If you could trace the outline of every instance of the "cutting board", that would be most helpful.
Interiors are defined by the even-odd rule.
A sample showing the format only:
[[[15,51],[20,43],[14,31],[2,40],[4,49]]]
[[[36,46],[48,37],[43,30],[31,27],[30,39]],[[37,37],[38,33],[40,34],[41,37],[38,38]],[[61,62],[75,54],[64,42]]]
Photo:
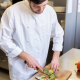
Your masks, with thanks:
[[[58,68],[60,69],[56,72],[56,75],[59,77],[55,79],[63,80],[66,80],[71,76],[72,72],[67,70],[62,69]],[[44,74],[40,72],[37,73],[32,77],[28,80],[38,80],[34,78],[37,76],[43,76],[41,75],[45,76],[45,80],[47,78],[49,78],[49,76]],[[49,70],[50,68],[50,66],[46,66],[45,69]]]

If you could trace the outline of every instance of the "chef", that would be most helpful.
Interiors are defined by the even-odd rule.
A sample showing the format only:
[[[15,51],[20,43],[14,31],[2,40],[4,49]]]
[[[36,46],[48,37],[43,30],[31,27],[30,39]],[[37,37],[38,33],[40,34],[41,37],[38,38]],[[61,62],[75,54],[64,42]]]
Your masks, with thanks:
[[[48,52],[49,47],[50,39],[53,38],[53,46],[52,50],[54,51],[53,56],[50,57],[52,58],[51,65],[51,69],[52,69],[56,72],[59,66],[59,59],[60,51],[62,51],[63,35],[63,30],[59,23],[58,22],[56,14],[54,10],[51,6],[47,5],[48,0],[25,0],[27,1],[22,1],[17,3],[6,9],[6,10],[3,15],[1,19],[1,31],[0,29],[1,34],[0,45],[2,50],[4,50],[6,54],[6,56],[8,56],[9,67],[10,79],[13,80],[29,80],[29,78],[33,76],[37,71],[36,68],[39,68],[42,72],[42,69],[45,65]],[[27,61],[26,62],[26,63],[23,62]]]

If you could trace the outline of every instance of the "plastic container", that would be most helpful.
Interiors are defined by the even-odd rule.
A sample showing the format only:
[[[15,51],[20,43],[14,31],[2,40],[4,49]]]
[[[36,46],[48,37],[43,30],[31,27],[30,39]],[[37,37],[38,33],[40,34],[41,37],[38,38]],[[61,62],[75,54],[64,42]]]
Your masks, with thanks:
[[[1,5],[0,3],[1,7],[6,8],[7,6],[7,4],[5,3],[1,3]]]

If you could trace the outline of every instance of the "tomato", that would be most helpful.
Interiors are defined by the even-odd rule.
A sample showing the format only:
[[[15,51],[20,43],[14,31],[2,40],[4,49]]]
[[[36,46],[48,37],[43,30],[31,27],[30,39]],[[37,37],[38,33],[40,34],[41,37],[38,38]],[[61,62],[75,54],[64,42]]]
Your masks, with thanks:
[[[80,70],[80,60],[77,64],[77,69]]]

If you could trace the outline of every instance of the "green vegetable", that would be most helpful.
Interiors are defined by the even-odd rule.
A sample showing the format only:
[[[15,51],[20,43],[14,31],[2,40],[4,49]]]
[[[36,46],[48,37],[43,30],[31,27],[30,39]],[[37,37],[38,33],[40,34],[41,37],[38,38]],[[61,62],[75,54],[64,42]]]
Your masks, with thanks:
[[[39,80],[42,78],[39,76],[34,77]]]
[[[37,80],[57,80],[59,79],[55,79],[57,76],[58,78],[58,76],[54,74],[54,71],[50,69],[51,70],[47,70],[45,69],[44,68],[43,73],[50,76],[50,78],[44,79],[46,77],[44,76],[37,76],[35,77]]]
[[[52,74],[50,76],[51,79],[55,78],[55,76],[56,75]]]
[[[46,80],[44,79],[39,79],[42,80]]]
[[[45,78],[45,76],[36,76],[35,78],[39,80],[45,80],[41,78]]]
[[[49,73],[47,72],[49,71],[44,69],[43,72],[45,74]]]
[[[51,74],[55,73],[54,72],[54,71],[50,69],[49,72]]]
[[[60,79],[56,79],[54,80],[58,80]]]
[[[45,78],[45,76],[41,76],[41,78]]]

